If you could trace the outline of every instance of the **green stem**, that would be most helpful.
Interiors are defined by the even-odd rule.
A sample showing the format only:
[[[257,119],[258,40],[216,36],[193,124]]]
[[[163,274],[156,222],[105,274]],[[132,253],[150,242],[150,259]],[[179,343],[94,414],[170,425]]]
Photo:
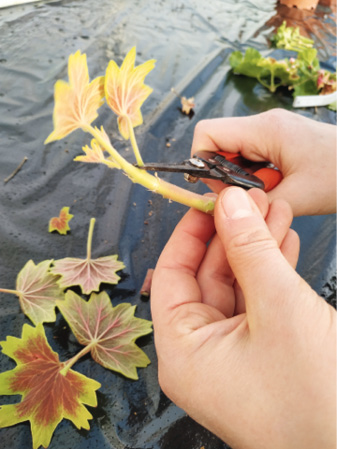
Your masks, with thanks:
[[[66,376],[69,370],[80,358],[92,350],[90,349],[97,343],[93,341],[89,344],[90,345],[85,346],[82,350],[73,357],[66,362],[65,361],[64,366],[60,372],[62,375]]]
[[[197,194],[169,183],[161,179],[156,175],[152,175],[146,171],[131,164],[125,159],[103,138],[98,130],[89,125],[90,126],[85,127],[85,131],[89,132],[110,155],[114,160],[133,182],[140,184],[152,191],[161,194],[163,197],[202,211],[211,214],[213,213],[215,203],[213,199],[209,197]]]
[[[93,233],[95,222],[96,221],[95,218],[91,218],[89,228],[87,243],[87,259],[91,259],[91,255],[92,241]]]
[[[130,140],[138,166],[140,167],[144,166],[144,165],[139,149],[135,136],[134,130],[131,120],[129,116],[125,116],[126,121],[127,120],[129,135]]]
[[[4,289],[0,288],[0,292],[6,293],[13,294],[17,296],[19,296],[20,292],[16,290],[8,289]]]

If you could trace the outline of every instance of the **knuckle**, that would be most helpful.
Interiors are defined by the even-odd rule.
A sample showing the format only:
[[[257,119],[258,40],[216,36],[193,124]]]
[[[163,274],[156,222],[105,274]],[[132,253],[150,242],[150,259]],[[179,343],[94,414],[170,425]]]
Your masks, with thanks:
[[[251,230],[247,230],[244,232],[234,236],[230,241],[227,251],[229,257],[235,257],[237,260],[239,257],[243,264],[247,259],[248,261],[248,256],[263,254],[271,249],[277,248],[277,243],[275,239],[268,233],[261,229],[255,229]]]

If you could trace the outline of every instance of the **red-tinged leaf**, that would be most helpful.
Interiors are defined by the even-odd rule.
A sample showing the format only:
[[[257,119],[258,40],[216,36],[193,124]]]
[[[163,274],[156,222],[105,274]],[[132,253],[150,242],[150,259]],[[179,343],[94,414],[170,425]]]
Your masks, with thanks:
[[[136,367],[146,367],[150,362],[147,356],[135,343],[135,339],[152,332],[151,321],[138,318],[134,316],[136,306],[125,303],[112,307],[109,296],[104,292],[98,294],[92,294],[88,302],[70,290],[66,294],[65,301],[57,303],[58,307],[70,326],[79,343],[91,349],[91,354],[94,360],[106,368],[116,371],[132,379],[138,379]]]
[[[1,345],[4,353],[16,361],[17,365],[15,369],[0,374],[0,395],[22,395],[21,403],[0,406],[0,428],[7,427],[26,421],[30,421],[33,441],[33,448],[48,447],[55,429],[63,418],[71,420],[77,428],[89,429],[89,420],[92,416],[84,405],[97,406],[96,390],[101,386],[98,382],[70,369],[63,373],[65,363],[60,362],[57,354],[52,350],[47,341],[42,324],[38,324],[37,328],[24,324],[21,338],[9,337]]]
[[[98,77],[89,83],[89,78],[86,55],[78,51],[74,54],[70,55],[68,63],[68,69],[69,83],[62,80],[58,80],[55,85],[55,93],[54,91],[55,104],[53,116],[54,128],[53,132],[49,135],[45,142],[46,143],[61,139],[77,129],[84,128],[92,123],[98,116],[97,110],[104,102],[104,77]]]
[[[52,260],[41,261],[37,266],[32,260],[29,260],[19,273],[16,282],[16,290],[0,289],[1,292],[16,294],[19,298],[20,305],[23,313],[27,315],[34,324],[46,322],[54,322],[56,319],[55,310],[56,300],[63,300],[64,294],[58,284],[58,278],[49,272],[49,270]]]
[[[58,282],[62,289],[72,286],[78,285],[81,287],[83,294],[89,294],[93,291],[98,291],[101,283],[117,284],[120,278],[115,272],[118,271],[126,267],[122,262],[117,260],[117,255],[106,256],[95,259],[91,259],[91,246],[92,236],[95,219],[91,219],[88,238],[87,249],[87,256],[85,259],[75,258],[66,258],[54,261],[54,266],[50,269],[51,273],[61,276]]]
[[[63,207],[60,212],[58,217],[54,217],[50,219],[49,224],[49,232],[57,231],[59,233],[65,235],[70,229],[68,222],[73,218],[73,215],[69,213],[69,207]]]
[[[125,139],[129,138],[128,119],[129,118],[133,127],[139,126],[143,123],[143,119],[140,109],[143,103],[152,92],[152,88],[144,84],[144,80],[147,74],[154,68],[155,60],[150,60],[134,68],[136,54],[136,50],[134,46],[126,56],[120,68],[118,66],[115,61],[110,61],[106,71],[105,80],[105,94],[107,102],[111,108],[118,116],[118,124],[120,133]]]

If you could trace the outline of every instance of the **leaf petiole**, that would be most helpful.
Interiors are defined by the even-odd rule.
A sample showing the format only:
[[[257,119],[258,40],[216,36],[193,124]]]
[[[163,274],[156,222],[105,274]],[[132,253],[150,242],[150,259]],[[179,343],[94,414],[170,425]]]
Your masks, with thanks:
[[[130,141],[132,146],[133,150],[138,166],[142,167],[144,165],[138,146],[135,136],[134,129],[130,118],[127,114],[125,117],[127,121],[129,134]]]
[[[11,289],[4,289],[0,288],[0,292],[5,293],[13,294],[18,296],[22,293],[20,291]]]
[[[63,376],[66,376],[69,370],[79,359],[91,351],[92,347],[95,346],[96,342],[94,339],[91,343],[86,346],[79,352],[73,357],[64,363],[64,366],[60,372]]]
[[[87,260],[90,260],[91,258],[92,241],[93,233],[94,228],[96,220],[95,218],[91,218],[89,228],[87,243]]]

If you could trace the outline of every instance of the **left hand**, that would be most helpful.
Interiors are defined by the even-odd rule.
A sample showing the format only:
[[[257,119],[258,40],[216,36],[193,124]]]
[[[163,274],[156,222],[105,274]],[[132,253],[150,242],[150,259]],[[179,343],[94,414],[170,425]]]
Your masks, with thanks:
[[[298,258],[299,243],[297,234],[289,228],[292,218],[290,206],[282,200],[277,200],[269,205],[265,192],[253,189],[248,194],[241,189],[231,187],[220,193],[215,210],[216,234],[213,217],[191,209],[177,227],[159,259],[153,278],[151,300],[155,340],[158,358],[159,381],[164,393],[193,418],[235,448],[266,449],[335,448],[335,326],[336,312],[318,296],[294,270]],[[230,211],[230,217],[224,211],[224,199]]]

